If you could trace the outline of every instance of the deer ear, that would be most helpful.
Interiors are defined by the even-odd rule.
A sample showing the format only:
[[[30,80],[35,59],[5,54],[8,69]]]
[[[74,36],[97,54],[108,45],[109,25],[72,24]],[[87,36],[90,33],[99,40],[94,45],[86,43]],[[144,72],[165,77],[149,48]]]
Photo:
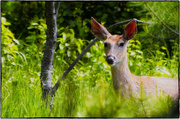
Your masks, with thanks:
[[[92,25],[91,23],[92,27],[92,31],[95,36],[100,39],[104,40],[108,38],[111,34],[101,25],[92,17],[91,16]]]
[[[127,24],[124,30],[123,37],[127,40],[128,40],[132,39],[135,35],[137,31],[136,20],[135,19],[133,20]]]

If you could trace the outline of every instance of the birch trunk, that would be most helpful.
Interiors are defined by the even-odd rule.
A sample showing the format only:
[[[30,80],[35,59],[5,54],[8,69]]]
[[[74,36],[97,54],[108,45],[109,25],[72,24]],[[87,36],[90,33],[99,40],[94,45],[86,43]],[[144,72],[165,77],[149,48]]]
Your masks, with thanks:
[[[41,77],[40,75],[41,81],[42,95],[44,100],[48,101],[48,98],[50,102],[50,107],[52,104],[52,95],[50,95],[49,94],[51,91],[53,86],[52,85],[52,79],[51,79],[53,72],[52,73],[53,65],[53,61],[55,50],[56,43],[57,39],[57,35],[58,31],[56,21],[57,16],[58,12],[59,6],[60,3],[58,1],[56,8],[55,7],[55,3],[53,2],[46,2],[45,5],[46,11],[45,9],[46,21],[47,27],[46,36],[47,34],[46,40],[45,49],[42,62],[41,69]],[[49,98],[48,97],[49,95]]]

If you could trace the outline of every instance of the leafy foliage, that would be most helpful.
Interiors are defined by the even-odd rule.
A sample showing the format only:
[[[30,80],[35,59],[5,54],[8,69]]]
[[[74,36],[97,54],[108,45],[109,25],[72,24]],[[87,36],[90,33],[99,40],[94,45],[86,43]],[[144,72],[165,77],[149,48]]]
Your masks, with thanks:
[[[166,56],[167,57],[171,58],[172,56],[177,54],[173,54],[175,50],[177,52],[177,49],[173,49],[177,46],[175,45],[178,45],[179,37],[162,24],[154,14],[155,14],[159,17],[162,22],[173,30],[178,33],[179,31],[179,20],[177,16],[180,16],[178,15],[178,11],[179,5],[178,7],[178,2],[172,2],[174,3],[168,2],[145,2],[144,7],[143,7],[145,11],[152,9],[154,13],[150,12],[147,13],[145,18],[142,18],[142,20],[147,22],[150,23],[143,26],[143,27],[145,31],[142,35],[141,33],[139,39],[143,44],[143,49],[147,49],[145,53],[145,54],[149,55],[151,54],[147,52],[153,51],[160,50],[164,52]],[[154,54],[156,54],[156,52],[151,52]],[[147,7],[150,6],[150,9]],[[145,37],[142,36],[146,35],[145,36]]]
[[[70,64],[82,51],[82,50],[84,43],[85,40],[79,39],[80,38],[75,38],[75,34],[73,29],[65,28],[61,28],[60,31],[61,33],[60,38],[57,39],[58,46],[57,49],[58,49],[56,54],[57,56],[62,55],[63,55],[67,54],[64,60],[66,61]]]
[[[1,19],[1,30],[2,28],[1,37],[1,43],[3,48],[2,53],[2,64],[7,64],[5,63],[9,64],[10,63],[12,65],[16,65],[15,61],[18,56],[16,55],[23,55],[22,53],[18,51],[18,45],[20,45],[19,41],[16,39],[15,39],[14,35],[8,28],[9,24],[10,26],[11,24],[5,20],[7,19],[3,17]],[[4,68],[4,65],[3,66]]]
[[[41,63],[46,37],[46,25],[44,15],[44,2],[24,2],[2,1],[1,33],[2,55],[2,92],[1,105],[2,111],[1,113],[3,118],[22,117],[162,117],[169,116],[172,106],[172,101],[170,97],[146,97],[138,98],[134,97],[126,99],[121,97],[117,97],[113,89],[111,71],[105,60],[103,41],[96,42],[68,75],[66,79],[62,81],[60,86],[53,101],[54,104],[51,110],[47,108],[41,98],[40,73]],[[58,30],[59,30],[57,42],[56,52],[53,64],[54,68],[53,83],[55,83],[57,79],[61,77],[63,73],[74,60],[94,37],[91,32],[90,17],[94,17],[106,27],[110,26],[114,23],[134,18],[151,23],[149,24],[138,24],[138,32],[134,39],[131,40],[128,45],[128,61],[131,72],[136,75],[146,75],[178,78],[179,54],[178,36],[173,38],[174,34],[165,28],[148,9],[144,2],[61,2],[58,18]],[[161,19],[164,23],[177,32],[179,28],[178,23],[178,2],[146,2],[151,8]],[[110,30],[111,34],[122,34],[125,24]]]

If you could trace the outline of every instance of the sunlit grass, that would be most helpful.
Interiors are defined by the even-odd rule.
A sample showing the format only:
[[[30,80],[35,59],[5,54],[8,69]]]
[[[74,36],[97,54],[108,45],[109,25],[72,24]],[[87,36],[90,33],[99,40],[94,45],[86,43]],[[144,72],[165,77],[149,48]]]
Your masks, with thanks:
[[[2,118],[23,117],[119,117],[162,117],[167,116],[171,108],[171,99],[168,97],[154,97],[150,96],[146,97],[140,99],[135,97],[127,98],[118,97],[114,92],[111,77],[110,67],[107,64],[103,55],[103,42],[97,42],[90,50],[89,52],[91,55],[86,63],[83,63],[83,61],[74,67],[74,69],[70,72],[65,80],[61,82],[61,84],[53,100],[53,105],[51,111],[48,105],[46,105],[41,96],[42,95],[40,81],[40,74],[41,58],[33,59],[27,59],[27,63],[23,62],[19,59],[16,59],[16,65],[7,64],[3,64],[2,74],[1,111]],[[150,59],[143,58],[143,54],[138,51],[134,51],[136,57],[130,57],[133,55],[129,55],[129,65],[132,73],[138,75],[154,75],[171,77],[177,78],[178,70],[178,61],[171,59],[162,60],[163,63],[167,64],[165,67],[160,60],[151,64],[154,57]],[[66,61],[61,61],[64,59],[55,55],[54,64],[53,84],[55,84],[56,80],[61,77],[63,73],[67,67]],[[56,58],[59,57],[60,59]]]

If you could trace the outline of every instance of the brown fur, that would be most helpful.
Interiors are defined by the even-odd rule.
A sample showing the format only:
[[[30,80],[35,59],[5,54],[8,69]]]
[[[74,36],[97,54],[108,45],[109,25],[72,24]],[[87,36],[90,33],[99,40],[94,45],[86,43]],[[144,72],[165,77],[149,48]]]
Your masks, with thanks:
[[[112,54],[111,55],[115,56],[115,58],[116,62],[121,61],[121,63],[113,66],[111,66],[111,69],[113,80],[114,89],[117,90],[121,89],[120,90],[122,95],[127,94],[129,95],[129,92],[132,92],[138,95],[139,95],[140,91],[140,86],[141,82],[144,90],[145,90],[146,94],[150,94],[159,95],[164,92],[164,93],[168,94],[174,98],[174,99],[178,99],[178,79],[167,78],[159,77],[140,76],[136,76],[132,74],[131,73],[128,66],[127,59],[127,41],[123,39],[124,38],[120,35],[113,35],[109,37],[105,42],[107,42],[110,44],[110,48],[105,50],[106,55]],[[120,41],[125,42],[124,48],[121,49],[117,46],[118,42],[122,42]]]
[[[160,95],[164,92],[165,94],[169,95],[175,99],[176,100],[177,100],[179,95],[178,88],[178,79],[167,78],[159,77],[139,76],[136,76],[132,74],[131,73],[128,66],[127,59],[127,46],[130,39],[133,38],[137,30],[135,21],[131,21],[126,27],[124,31],[123,35],[112,35],[102,26],[96,21],[92,18],[92,30],[95,36],[101,39],[105,40],[105,42],[107,46],[105,48],[105,52],[106,56],[111,57],[112,60],[113,58],[113,64],[110,64],[111,66],[112,77],[114,89],[117,91],[121,91],[121,96],[134,94],[138,96],[140,95],[141,87],[142,87],[146,94]],[[121,43],[124,43],[124,45],[120,46]]]

